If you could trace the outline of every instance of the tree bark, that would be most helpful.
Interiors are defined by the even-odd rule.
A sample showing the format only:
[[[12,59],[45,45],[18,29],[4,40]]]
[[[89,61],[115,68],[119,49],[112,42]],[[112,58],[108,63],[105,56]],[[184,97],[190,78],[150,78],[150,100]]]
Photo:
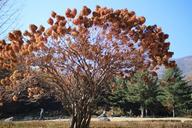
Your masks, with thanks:
[[[172,112],[172,116],[175,117],[175,108],[173,108]]]
[[[89,126],[91,118],[91,114],[88,114],[88,116],[82,117],[78,116],[80,115],[78,113],[77,115],[72,117],[72,119],[71,123],[70,128],[89,128]]]
[[[72,117],[71,124],[70,123],[70,128],[89,128],[91,117],[91,110],[89,106],[82,107],[74,106]]]
[[[145,117],[144,116],[144,107],[142,106],[140,107],[141,113],[141,118]]]
[[[148,116],[148,109],[146,107],[145,112],[145,116]]]
[[[129,112],[130,115],[128,116],[132,117],[132,113],[133,115],[132,110],[131,108]]]

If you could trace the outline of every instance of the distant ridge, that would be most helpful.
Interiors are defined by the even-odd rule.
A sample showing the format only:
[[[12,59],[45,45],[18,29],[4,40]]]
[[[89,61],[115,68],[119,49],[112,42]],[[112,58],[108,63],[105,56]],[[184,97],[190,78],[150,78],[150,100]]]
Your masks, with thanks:
[[[188,56],[180,58],[176,59],[172,59],[176,61],[178,67],[179,67],[183,74],[185,78],[185,79],[192,80],[192,56]],[[160,78],[163,76],[165,69],[166,68],[162,67],[157,71]]]
[[[186,78],[192,78],[192,56],[185,56],[187,57],[183,57],[181,58],[175,59],[178,66],[182,71]]]

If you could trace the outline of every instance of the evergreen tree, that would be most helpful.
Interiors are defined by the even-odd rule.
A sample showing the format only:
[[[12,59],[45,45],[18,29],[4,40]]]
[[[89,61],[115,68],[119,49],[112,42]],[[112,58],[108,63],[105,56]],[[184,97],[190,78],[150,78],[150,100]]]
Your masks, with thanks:
[[[152,75],[149,71],[140,71],[136,73],[135,74],[130,80],[116,79],[115,83],[116,85],[116,89],[113,93],[112,101],[114,104],[115,105],[124,109],[124,111],[129,109],[131,112],[133,108],[138,108],[138,105],[140,110],[141,116],[142,118],[144,115],[144,111],[146,116],[148,115],[148,110],[152,108],[149,108],[157,102],[157,97],[156,99],[159,90],[159,86],[157,82],[158,80],[157,76]],[[126,106],[126,108],[123,108],[123,106]]]
[[[129,104],[126,98],[126,93],[128,89],[126,85],[127,84],[127,80],[123,79],[125,78],[115,77],[117,78],[114,78],[113,86],[114,88],[110,96],[109,95],[110,102],[112,107],[116,107],[122,109],[120,110],[124,111],[124,115],[125,114],[127,109],[130,109],[127,107],[131,107],[127,105]]]
[[[144,117],[144,110],[146,117],[148,114],[148,110],[149,110],[151,105],[155,104],[157,100],[156,99],[159,90],[159,86],[157,82],[158,81],[158,77],[151,74],[150,72],[146,71],[140,71],[139,73],[138,71],[130,81],[128,85],[129,87],[127,88],[129,88],[127,93],[127,97],[128,101],[135,103],[138,103],[140,105],[141,117]]]
[[[171,68],[166,70],[161,81],[162,89],[163,90],[159,96],[158,98],[165,107],[172,111],[172,115],[173,117],[183,114],[187,113],[192,106],[192,100],[191,96],[192,90],[187,81],[185,79],[184,81],[184,76],[182,74],[181,70],[177,67],[173,68]]]

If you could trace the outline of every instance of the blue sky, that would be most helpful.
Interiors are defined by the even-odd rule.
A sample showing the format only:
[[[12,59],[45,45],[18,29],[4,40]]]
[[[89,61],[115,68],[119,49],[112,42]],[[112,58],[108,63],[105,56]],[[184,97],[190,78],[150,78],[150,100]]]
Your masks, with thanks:
[[[145,16],[147,20],[146,24],[151,25],[156,24],[159,26],[161,26],[164,32],[169,34],[169,40],[167,40],[171,42],[171,48],[170,50],[174,52],[174,58],[178,58],[186,56],[192,55],[192,0],[22,0],[23,4],[23,8],[21,12],[21,15],[19,20],[21,25],[20,29],[24,30],[27,29],[28,25],[32,23],[39,25],[41,24],[45,25],[47,20],[49,17],[52,10],[56,11],[60,14],[64,14],[66,8],[76,8],[79,10],[85,5],[93,9],[96,5],[105,6],[110,8],[119,9],[126,8],[129,10],[134,10],[138,16]]]

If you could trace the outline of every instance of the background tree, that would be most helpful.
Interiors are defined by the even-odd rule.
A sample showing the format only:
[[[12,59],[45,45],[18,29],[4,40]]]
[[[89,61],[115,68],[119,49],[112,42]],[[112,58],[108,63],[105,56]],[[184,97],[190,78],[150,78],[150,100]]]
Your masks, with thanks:
[[[182,73],[178,67],[174,68],[171,68],[166,70],[161,82],[163,86],[162,87],[163,91],[159,98],[164,106],[165,106],[172,111],[172,116],[175,117],[175,115],[178,115],[182,113],[186,112],[186,110],[190,110],[191,105],[192,101],[191,94],[192,90],[188,83],[184,78],[182,74]]]
[[[113,109],[117,108],[116,109],[118,108],[121,109],[124,113],[122,114],[127,114],[126,112],[130,110],[131,110],[132,103],[131,103],[127,100],[126,96],[128,89],[127,82],[128,80],[124,78],[120,77],[115,77],[113,82],[112,84],[112,88],[113,92],[112,90],[111,95],[109,95],[109,100],[111,104],[113,113],[114,115],[119,116],[118,114],[115,114],[120,112],[115,112],[117,111]]]
[[[76,9],[67,9],[65,16],[61,16],[52,11],[51,17],[47,22],[51,25],[47,30],[42,26],[38,27],[34,25],[30,25],[29,31],[22,32],[20,31],[15,31],[9,34],[10,43],[6,45],[5,41],[0,41],[0,50],[1,66],[13,69],[17,67],[19,70],[31,72],[35,68],[47,74],[46,79],[50,84],[58,96],[57,96],[63,103],[71,115],[72,117],[71,128],[84,128],[89,127],[91,116],[95,109],[98,97],[102,91],[107,89],[115,75],[122,74],[127,75],[127,78],[136,71],[144,68],[150,70],[155,70],[160,65],[171,67],[175,66],[175,62],[169,60],[174,53],[168,51],[170,43],[166,42],[168,35],[163,33],[161,29],[155,25],[151,26],[144,25],[145,19],[144,17],[137,17],[133,11],[123,10],[114,10],[97,6],[93,12],[87,7],[85,5],[78,16]],[[23,65],[18,67],[15,65]]]
[[[130,102],[137,103],[140,105],[141,115],[141,117],[144,117],[144,111],[146,116],[147,116],[149,107],[157,102],[156,98],[158,94],[159,88],[159,86],[157,82],[158,80],[157,74],[153,74],[156,76],[154,76],[147,71],[140,71],[136,73],[135,74],[131,79],[128,85],[127,98]]]
[[[15,28],[17,26],[18,28],[18,24],[17,21],[19,17],[21,11],[20,4],[24,1],[19,1],[19,2],[16,0],[0,0],[0,37],[2,38],[6,38],[7,33],[11,30]]]
[[[0,82],[1,86],[1,102],[2,104],[0,108],[2,118],[9,117],[14,115],[21,116],[24,114],[30,114],[34,115],[38,112],[39,114],[39,109],[42,108],[50,113],[46,113],[49,114],[54,114],[55,111],[61,112],[65,112],[66,116],[68,114],[62,109],[62,105],[56,98],[53,91],[52,90],[48,85],[47,81],[41,75],[45,75],[40,72],[35,70],[33,73],[26,73],[20,72],[16,69],[11,75],[11,76],[1,80]]]
[[[6,39],[6,37],[7,33],[11,30],[9,29],[16,27],[16,24],[18,25],[17,20],[19,16],[20,12],[19,4],[17,4],[17,1],[9,0],[0,0],[0,37]],[[12,71],[10,69],[6,69],[2,67],[0,67],[0,80],[3,79],[11,74]],[[4,105],[3,104],[3,99],[1,98],[4,93],[5,93],[5,89],[1,86],[1,82],[0,85],[0,106]],[[20,2],[21,4],[21,1]]]

